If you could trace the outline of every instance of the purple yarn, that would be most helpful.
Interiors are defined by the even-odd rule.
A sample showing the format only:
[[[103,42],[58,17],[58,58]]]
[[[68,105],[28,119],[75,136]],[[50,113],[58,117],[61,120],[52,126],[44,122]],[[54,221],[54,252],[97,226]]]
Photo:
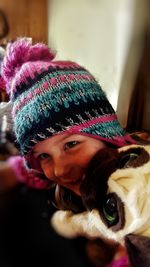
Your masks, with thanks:
[[[6,85],[4,79],[3,80],[2,76],[0,76],[0,90],[5,91]]]
[[[130,267],[128,260],[128,257],[127,256],[123,256],[119,258],[120,259],[114,260],[109,264],[105,266],[107,267]]]
[[[3,76],[6,83],[6,90],[9,96],[11,93],[11,84],[12,80],[20,69],[24,63],[35,61],[40,61],[40,60],[49,62],[53,60],[55,56],[55,55],[45,44],[39,43],[32,45],[31,41],[25,38],[22,38],[17,41],[13,43],[9,43],[7,46],[7,55],[4,59],[4,61],[2,65],[2,76]]]

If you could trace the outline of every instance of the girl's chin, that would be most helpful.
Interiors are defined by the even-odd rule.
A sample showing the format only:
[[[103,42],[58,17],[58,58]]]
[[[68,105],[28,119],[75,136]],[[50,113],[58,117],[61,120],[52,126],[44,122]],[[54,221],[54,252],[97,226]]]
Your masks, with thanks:
[[[81,187],[78,186],[76,187],[69,188],[73,191],[73,192],[80,196],[81,194],[80,193],[80,189],[79,188]]]
[[[72,191],[76,194],[80,196],[81,195],[80,192],[80,186],[83,179],[81,178],[77,179],[79,180],[68,182],[69,183],[66,182],[61,184],[62,186],[67,188],[68,189]]]
[[[72,191],[76,194],[80,196],[80,184],[77,185],[73,184],[75,185],[70,184],[72,185],[64,185],[64,186]]]

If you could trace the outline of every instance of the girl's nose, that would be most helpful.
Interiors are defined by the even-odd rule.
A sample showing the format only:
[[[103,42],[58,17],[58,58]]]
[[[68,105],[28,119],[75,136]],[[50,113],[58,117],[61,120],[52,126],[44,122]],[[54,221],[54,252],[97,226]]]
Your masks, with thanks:
[[[61,159],[63,160],[57,160],[55,164],[54,163],[54,168],[53,173],[54,171],[54,176],[60,179],[61,178],[67,178],[70,172],[71,168],[71,167],[68,163],[66,164],[65,160]]]

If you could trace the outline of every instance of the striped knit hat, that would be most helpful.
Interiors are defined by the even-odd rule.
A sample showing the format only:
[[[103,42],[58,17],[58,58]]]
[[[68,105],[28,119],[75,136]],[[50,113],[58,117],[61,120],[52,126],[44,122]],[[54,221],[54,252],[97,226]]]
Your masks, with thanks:
[[[118,146],[123,146],[134,141],[124,132],[117,119],[116,115],[105,94],[96,80],[85,68],[73,62],[67,61],[58,61],[54,60],[54,55],[48,47],[41,43],[33,45],[26,38],[22,38],[8,45],[6,54],[3,65],[2,73],[6,83],[7,91],[13,104],[13,109],[12,113],[14,122],[14,131],[22,153],[24,155],[28,154],[36,143],[59,133],[74,133],[87,135]]]

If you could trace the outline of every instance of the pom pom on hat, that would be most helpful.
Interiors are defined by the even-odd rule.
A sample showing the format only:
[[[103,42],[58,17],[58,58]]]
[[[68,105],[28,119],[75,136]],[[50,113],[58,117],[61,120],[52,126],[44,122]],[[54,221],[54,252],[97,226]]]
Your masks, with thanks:
[[[55,55],[45,44],[39,43],[32,45],[32,41],[26,38],[21,38],[16,41],[17,42],[12,43],[8,43],[7,48],[7,54],[2,65],[2,75],[4,78],[6,85],[6,90],[9,96],[10,94],[11,96],[11,88],[12,88],[11,84],[13,79],[20,69],[21,69],[22,65],[28,62],[39,61],[47,61],[49,62],[54,59]]]

